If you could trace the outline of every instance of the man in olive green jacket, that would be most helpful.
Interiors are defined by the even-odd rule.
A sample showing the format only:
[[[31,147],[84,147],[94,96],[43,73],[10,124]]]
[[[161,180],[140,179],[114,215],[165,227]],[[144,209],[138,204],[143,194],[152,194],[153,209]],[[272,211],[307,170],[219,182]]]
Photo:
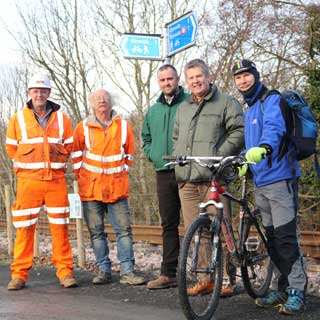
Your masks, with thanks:
[[[208,66],[201,59],[196,59],[187,63],[184,70],[186,80],[188,87],[192,94],[181,104],[177,112],[175,120],[173,137],[174,141],[174,154],[184,156],[222,156],[235,155],[239,154],[243,147],[244,143],[244,135],[243,112],[241,107],[237,100],[230,96],[219,92],[216,86],[212,84]],[[195,163],[191,163],[185,166],[176,166],[175,170],[177,182],[179,183],[179,192],[182,208],[185,229],[187,229],[191,222],[199,212],[199,202],[209,200],[210,187],[208,188],[210,181],[211,171]],[[212,287],[212,282],[200,281],[195,287],[188,290],[188,295],[196,295],[208,290]],[[231,213],[229,200],[222,198],[225,206],[224,209],[225,215],[230,219]]]
[[[178,188],[173,167],[169,168],[164,166],[166,162],[162,158],[163,155],[172,155],[173,143],[172,137],[174,120],[177,108],[184,99],[188,96],[179,85],[179,77],[175,68],[171,65],[166,64],[160,67],[157,74],[158,82],[160,88],[162,92],[154,105],[150,107],[145,117],[142,129],[142,136],[144,153],[153,164],[156,170],[157,190],[162,227],[163,231],[162,235],[163,239],[163,258],[161,266],[161,274],[159,278],[148,282],[147,287],[150,289],[161,289],[176,286],[176,272],[178,260],[179,248],[179,237],[178,228],[180,220],[180,212],[181,206],[179,197]]]

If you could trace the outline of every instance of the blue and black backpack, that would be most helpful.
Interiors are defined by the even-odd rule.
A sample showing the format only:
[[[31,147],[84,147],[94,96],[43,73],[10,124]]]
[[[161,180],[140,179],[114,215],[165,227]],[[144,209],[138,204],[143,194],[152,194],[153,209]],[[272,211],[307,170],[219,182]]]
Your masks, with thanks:
[[[264,110],[263,102],[269,95],[276,94],[280,94],[281,96],[280,108],[286,125],[286,132],[283,136],[279,147],[278,160],[280,160],[289,150],[289,146],[294,146],[290,149],[293,150],[293,157],[298,160],[302,160],[314,155],[315,168],[319,179],[320,177],[320,169],[318,161],[316,148],[318,133],[318,125],[315,117],[305,98],[298,92],[291,90],[280,92],[276,90],[270,90],[265,93],[261,99],[261,108]]]

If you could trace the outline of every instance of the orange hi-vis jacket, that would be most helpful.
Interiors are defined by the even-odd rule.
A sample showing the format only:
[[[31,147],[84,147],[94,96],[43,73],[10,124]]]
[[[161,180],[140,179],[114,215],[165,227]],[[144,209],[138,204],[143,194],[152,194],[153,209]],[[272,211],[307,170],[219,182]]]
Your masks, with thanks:
[[[129,195],[129,184],[128,173],[129,169],[132,165],[133,155],[135,150],[133,133],[130,125],[112,111],[112,121],[107,128],[103,128],[92,114],[78,124],[74,132],[74,142],[72,156],[73,167],[75,175],[78,179],[79,193],[82,201],[90,201],[94,200],[109,203],[115,202],[122,198],[127,198]]]
[[[14,170],[18,177],[22,177],[30,179],[49,181],[63,177],[66,171],[68,158],[72,149],[73,139],[71,122],[63,112],[59,111],[60,106],[48,100],[48,105],[53,110],[45,127],[43,130],[37,121],[29,101],[27,106],[13,115],[9,122],[6,139],[6,150],[8,155],[13,162]]]

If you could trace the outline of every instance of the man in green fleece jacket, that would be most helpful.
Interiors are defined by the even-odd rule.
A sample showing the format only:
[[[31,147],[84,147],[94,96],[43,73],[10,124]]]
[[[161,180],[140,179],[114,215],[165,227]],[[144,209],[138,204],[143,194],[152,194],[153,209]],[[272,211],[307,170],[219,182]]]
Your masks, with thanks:
[[[209,68],[203,60],[195,59],[187,63],[184,69],[186,81],[191,94],[180,106],[177,112],[175,120],[173,137],[174,143],[174,154],[180,156],[226,156],[239,154],[244,145],[244,134],[243,111],[238,101],[234,98],[230,96],[219,92],[216,86],[212,83]],[[176,166],[175,171],[177,181],[179,185],[179,193],[181,201],[185,230],[189,226],[194,218],[199,214],[199,202],[209,200],[211,171],[207,168],[202,167],[196,163],[191,163],[185,166]],[[214,284],[204,277],[193,287],[188,289],[188,295],[197,295],[212,289]],[[221,200],[224,204],[224,213],[226,218],[231,218],[230,202],[223,196]],[[221,294],[225,296],[233,293],[232,287],[228,285],[223,288]]]
[[[163,254],[161,268],[161,274],[159,278],[148,282],[147,287],[150,289],[161,289],[176,286],[176,273],[179,251],[179,237],[178,228],[180,220],[180,211],[181,207],[174,169],[173,167],[164,167],[166,162],[162,158],[163,155],[171,155],[173,147],[172,137],[174,120],[177,109],[180,104],[187,96],[182,87],[179,86],[179,77],[174,66],[166,64],[159,68],[157,75],[158,84],[162,92],[154,105],[149,108],[144,120],[142,131],[142,136],[144,153],[153,164],[156,171],[157,191],[159,203],[159,208],[161,219],[163,243]]]

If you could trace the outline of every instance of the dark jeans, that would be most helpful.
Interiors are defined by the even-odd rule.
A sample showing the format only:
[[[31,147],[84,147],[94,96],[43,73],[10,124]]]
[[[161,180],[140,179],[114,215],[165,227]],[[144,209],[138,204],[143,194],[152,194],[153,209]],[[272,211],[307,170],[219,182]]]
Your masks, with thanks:
[[[161,267],[161,274],[170,277],[176,277],[176,271],[178,262],[179,248],[179,237],[178,228],[180,220],[180,210],[181,206],[180,201],[177,182],[176,182],[174,170],[170,170],[166,171],[160,171],[156,173],[157,185],[157,189],[159,204],[159,208],[161,219],[163,243],[163,259]]]

